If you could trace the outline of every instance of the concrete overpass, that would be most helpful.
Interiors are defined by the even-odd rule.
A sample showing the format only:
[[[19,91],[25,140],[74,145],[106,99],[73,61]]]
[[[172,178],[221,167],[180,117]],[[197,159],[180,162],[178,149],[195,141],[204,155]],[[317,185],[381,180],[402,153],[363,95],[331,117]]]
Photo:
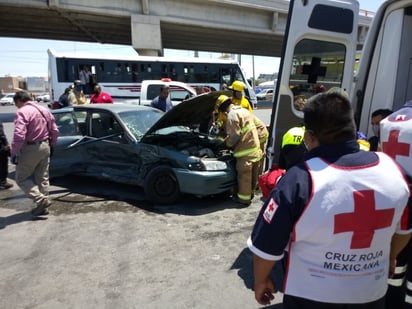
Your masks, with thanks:
[[[281,53],[283,37],[285,31],[289,1],[281,0],[116,0],[0,0],[0,36],[5,37],[31,38],[105,43],[127,45],[131,45],[142,55],[162,55],[163,48],[187,50],[193,50],[278,57]],[[361,14],[359,22],[358,46],[362,47],[371,18],[366,14]]]

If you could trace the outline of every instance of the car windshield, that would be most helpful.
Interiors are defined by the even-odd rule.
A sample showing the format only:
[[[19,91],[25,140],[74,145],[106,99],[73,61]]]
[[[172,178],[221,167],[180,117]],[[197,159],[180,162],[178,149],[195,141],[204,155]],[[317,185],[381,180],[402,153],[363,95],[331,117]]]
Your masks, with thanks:
[[[132,110],[134,111],[119,112],[119,116],[123,121],[124,123],[135,137],[139,140],[163,115],[162,111],[151,110]]]

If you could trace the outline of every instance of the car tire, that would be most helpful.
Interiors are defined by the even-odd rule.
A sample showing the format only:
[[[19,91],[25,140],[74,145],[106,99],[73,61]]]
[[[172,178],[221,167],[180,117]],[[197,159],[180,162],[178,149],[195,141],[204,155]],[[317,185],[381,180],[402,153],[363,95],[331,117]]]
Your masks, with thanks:
[[[145,193],[149,200],[155,203],[160,204],[172,204],[180,198],[181,194],[178,182],[176,177],[171,168],[167,166],[160,166],[154,168],[147,174],[144,185],[144,189]]]

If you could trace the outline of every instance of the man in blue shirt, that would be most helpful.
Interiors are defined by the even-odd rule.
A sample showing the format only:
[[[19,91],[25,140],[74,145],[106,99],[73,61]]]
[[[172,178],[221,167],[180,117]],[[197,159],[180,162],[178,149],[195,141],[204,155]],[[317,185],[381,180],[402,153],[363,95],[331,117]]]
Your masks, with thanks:
[[[168,85],[162,85],[160,89],[160,93],[157,97],[152,100],[151,105],[153,107],[161,110],[165,112],[166,112],[173,108],[173,106],[169,96],[169,90],[170,90]]]

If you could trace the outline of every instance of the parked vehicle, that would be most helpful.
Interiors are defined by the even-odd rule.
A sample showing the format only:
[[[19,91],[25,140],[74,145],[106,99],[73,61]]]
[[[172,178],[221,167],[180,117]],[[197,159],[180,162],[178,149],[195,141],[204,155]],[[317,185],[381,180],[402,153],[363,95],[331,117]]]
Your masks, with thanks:
[[[14,105],[14,103],[13,98],[15,93],[6,93],[0,100],[0,105],[4,106],[7,105]]]
[[[140,91],[140,98],[136,99],[125,100],[124,102],[129,103],[149,106],[152,100],[160,94],[160,88],[165,84],[169,86],[169,95],[172,102],[174,106],[180,103],[186,99],[197,95],[195,89],[188,85],[184,83],[180,82],[172,81],[168,79],[162,79],[160,80],[146,80],[142,81]],[[116,100],[116,102],[122,102],[122,100]]]
[[[183,193],[199,196],[206,196],[231,191],[236,184],[236,173],[232,154],[221,141],[204,133],[199,133],[199,124],[208,120],[214,109],[216,98],[224,92],[212,92],[194,97],[181,103],[166,113],[150,107],[127,104],[93,104],[74,106],[53,111],[60,134],[50,165],[50,176],[55,177],[71,174],[84,175],[143,187],[146,195],[153,203],[170,204],[176,202]]]
[[[269,101],[271,101],[273,98],[274,89],[268,88],[264,89],[263,89],[257,94],[256,95],[258,101],[264,100]]]
[[[273,107],[271,127],[271,138],[268,147],[268,167],[278,162],[283,135],[290,127],[301,125],[303,116],[300,103],[321,91],[336,87],[344,89],[351,97],[357,129],[370,137],[374,135],[370,119],[373,112],[378,109],[398,110],[404,103],[412,98],[411,70],[412,46],[410,38],[412,33],[411,20],[412,0],[390,0],[383,2],[374,16],[367,33],[358,33],[359,26],[365,16],[359,15],[359,3],[355,0],[334,1],[330,0],[315,0],[311,1],[290,1],[288,20],[288,31],[285,35],[281,66],[280,66]],[[365,39],[361,53],[359,49],[359,39]]]
[[[50,102],[50,94],[46,93],[38,95],[37,95],[35,99],[38,102]]]

